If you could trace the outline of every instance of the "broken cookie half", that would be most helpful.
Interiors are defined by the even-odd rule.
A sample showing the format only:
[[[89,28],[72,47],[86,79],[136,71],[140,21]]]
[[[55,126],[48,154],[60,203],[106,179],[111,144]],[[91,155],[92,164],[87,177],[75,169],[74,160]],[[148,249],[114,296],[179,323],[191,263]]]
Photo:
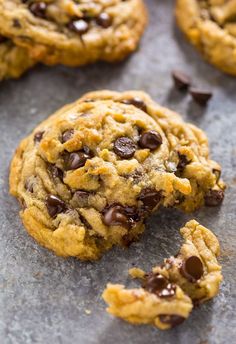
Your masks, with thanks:
[[[211,231],[204,227],[194,220],[192,220],[185,225],[180,231],[185,241],[177,255],[164,260],[164,263],[153,268],[152,272],[147,274],[136,268],[129,271],[133,277],[142,279],[142,287],[134,289],[126,289],[121,285],[108,284],[106,289],[103,294],[103,298],[109,306],[107,311],[112,314],[134,324],[151,324],[161,329],[168,329],[176,326],[180,324],[189,317],[193,307],[210,299],[218,294],[220,284],[222,280],[221,267],[216,259],[220,250],[219,243],[215,235]]]

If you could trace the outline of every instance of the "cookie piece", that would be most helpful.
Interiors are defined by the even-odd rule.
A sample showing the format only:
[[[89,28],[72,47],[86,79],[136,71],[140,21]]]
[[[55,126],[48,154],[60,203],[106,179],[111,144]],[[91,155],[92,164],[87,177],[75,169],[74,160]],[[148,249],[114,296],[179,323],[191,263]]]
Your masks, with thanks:
[[[103,298],[109,306],[107,310],[109,313],[133,324],[148,324],[153,325],[163,330],[169,329],[178,325],[188,318],[192,310],[193,306],[190,298],[182,291],[180,287],[170,283],[163,278],[164,283],[167,283],[168,289],[162,289],[163,294],[157,289],[150,292],[142,288],[131,289],[127,289],[122,285],[116,285],[108,284],[106,289],[103,294]]]
[[[101,0],[91,1],[84,0],[80,1],[68,0],[23,1],[19,0],[0,0],[0,5],[1,21],[0,28],[4,34],[12,38],[17,44],[27,48],[34,59],[38,60],[50,65],[61,63],[71,66],[77,66],[101,60],[112,62],[121,60],[136,49],[147,22],[147,14],[146,9],[142,0],[111,0],[105,1]]]
[[[236,4],[235,0],[183,0],[177,0],[176,5],[176,17],[179,26],[193,45],[200,51],[206,60],[225,72],[236,76],[236,57],[235,53],[236,47]]]
[[[11,40],[5,37],[0,35],[0,81],[4,79],[11,78],[16,78],[20,77],[23,73],[36,63],[28,56],[27,50],[21,47],[16,46]]]
[[[18,198],[23,206],[21,217],[28,232],[40,243],[62,256],[75,256],[81,259],[97,259],[105,251],[115,245],[128,245],[137,238],[144,229],[144,219],[160,206],[181,208],[186,211],[191,211],[204,204],[206,195],[212,190],[223,193],[224,184],[214,170],[220,171],[220,167],[208,158],[207,140],[203,132],[193,126],[182,121],[178,115],[154,103],[145,93],[136,91],[123,93],[97,91],[86,95],[73,104],[68,105],[39,125],[30,136],[24,139],[17,150],[11,165],[10,182],[10,192]]]
[[[161,329],[168,329],[180,324],[189,316],[193,306],[204,302],[212,298],[218,294],[220,284],[222,280],[221,267],[217,261],[217,257],[220,249],[218,240],[212,232],[198,223],[194,219],[185,225],[180,231],[185,241],[177,256],[166,259],[163,264],[154,268],[151,273],[146,274],[139,269],[131,269],[131,275],[142,279],[143,288],[135,289],[130,290],[121,285],[115,285],[109,284],[103,294],[103,298],[109,306],[107,310],[108,312],[129,322],[139,324],[151,324],[156,326]]]

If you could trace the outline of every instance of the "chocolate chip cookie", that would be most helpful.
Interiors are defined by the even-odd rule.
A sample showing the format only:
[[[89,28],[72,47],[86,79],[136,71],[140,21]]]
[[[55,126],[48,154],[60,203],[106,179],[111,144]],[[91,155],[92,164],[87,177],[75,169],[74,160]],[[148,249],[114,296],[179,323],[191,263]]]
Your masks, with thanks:
[[[24,72],[36,63],[28,56],[27,50],[21,47],[16,46],[11,40],[5,37],[0,35],[0,81],[7,78],[17,78],[21,76]]]
[[[142,0],[98,0],[90,1],[84,0],[80,1],[68,0],[48,0],[42,1],[28,0],[24,1],[20,0],[0,0],[0,8],[1,18],[0,29],[4,34],[12,39],[16,44],[27,48],[32,57],[47,64],[53,64],[62,63],[71,66],[76,66],[94,62],[98,60],[103,60],[111,62],[121,60],[136,49],[147,22],[147,14],[146,9]]]
[[[135,91],[122,93],[106,91],[100,91],[87,94],[76,102],[65,107],[50,117],[36,128],[33,133],[23,140],[17,150],[11,165],[10,182],[10,192],[18,198],[22,206],[21,217],[28,232],[40,243],[62,256],[73,256],[83,259],[97,259],[105,251],[116,245],[128,245],[144,231],[144,219],[161,206],[179,208],[185,211],[192,211],[205,204],[214,206],[222,202],[224,185],[220,178],[220,166],[208,158],[208,147],[206,137],[202,131],[194,126],[183,122],[180,116],[158,105],[146,93]]]
[[[205,59],[223,71],[236,76],[236,20],[236,0],[177,0],[176,7],[176,15],[178,24],[193,45],[201,52]]]
[[[222,278],[221,267],[217,261],[217,257],[220,249],[218,240],[212,232],[198,223],[194,219],[185,225],[180,231],[185,241],[179,252],[176,256],[165,259],[163,264],[154,268],[151,273],[145,274],[136,269],[132,269],[131,273],[135,277],[142,277],[142,288],[128,289],[121,285],[115,285],[109,284],[103,294],[103,298],[109,305],[108,312],[129,322],[136,324],[151,324],[161,329],[168,329],[180,324],[189,316],[193,307],[210,299],[217,295]]]

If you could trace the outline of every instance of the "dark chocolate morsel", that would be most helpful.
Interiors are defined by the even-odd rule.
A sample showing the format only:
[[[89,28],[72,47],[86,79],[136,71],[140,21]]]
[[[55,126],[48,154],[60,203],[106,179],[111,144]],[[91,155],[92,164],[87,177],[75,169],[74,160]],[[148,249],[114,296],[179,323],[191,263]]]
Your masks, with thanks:
[[[169,283],[166,288],[162,289],[159,293],[158,291],[158,295],[160,298],[164,298],[173,297],[175,295],[176,291],[176,286],[175,284]]]
[[[48,170],[50,173],[53,179],[54,177],[54,179],[59,178],[62,182],[63,180],[64,174],[62,170],[57,167],[56,165],[52,164],[48,164]]]
[[[46,12],[47,6],[45,2],[35,2],[37,3],[33,3],[29,5],[29,9],[33,15],[35,15],[37,17],[44,18],[42,19],[46,18]]]
[[[59,197],[52,195],[48,195],[45,202],[49,215],[53,218],[54,218],[59,214],[66,211],[67,209],[67,207],[64,201],[62,201]]]
[[[158,148],[162,143],[162,138],[160,134],[154,130],[149,130],[151,131],[144,132],[141,136],[139,141],[139,145],[143,148],[148,148],[146,149],[154,150]]]
[[[186,155],[180,154],[179,155],[179,161],[177,166],[177,170],[180,172],[183,172],[185,168],[190,162],[187,158]]]
[[[192,87],[190,90],[190,93],[195,102],[196,102],[201,105],[204,106],[206,105],[208,101],[212,98],[212,93],[210,91],[200,90],[202,89]]]
[[[195,282],[200,279],[203,275],[204,274],[204,270],[202,262],[199,257],[195,256],[190,256],[183,262],[180,268],[180,270],[181,274],[191,282]]]
[[[133,154],[134,156],[136,150],[136,146],[133,140],[128,137],[121,137],[115,140],[113,148],[115,153],[120,157],[124,159],[127,159],[133,157]]]
[[[89,29],[89,25],[86,21],[82,19],[77,19],[79,20],[75,20],[69,23],[68,26],[69,29],[81,35],[86,34]]]
[[[146,210],[150,210],[150,211],[157,206],[161,199],[161,191],[157,191],[156,189],[149,188],[143,189],[137,199],[143,202],[143,206]]]
[[[101,12],[103,13],[100,13],[98,17],[96,19],[96,23],[100,26],[104,28],[107,28],[111,26],[112,24],[112,20],[111,16],[107,13],[105,12]]]
[[[40,132],[36,132],[34,136],[34,141],[35,143],[39,143],[42,139],[44,134],[44,131],[38,131]]]
[[[85,146],[83,149],[83,150],[75,152],[69,153],[65,156],[65,166],[67,170],[74,170],[84,166],[87,160],[92,158],[93,157],[93,153],[92,152],[89,148]]]
[[[172,77],[174,81],[175,87],[180,90],[185,90],[190,86],[191,82],[191,80],[189,76],[183,72],[179,70],[173,70],[172,73]]]
[[[147,107],[145,103],[142,99],[138,97],[133,97],[135,98],[125,99],[120,102],[130,105],[129,104],[133,105],[138,108],[144,111],[145,112],[147,111]]]
[[[185,318],[179,315],[171,314],[162,314],[158,316],[160,317],[159,318],[162,323],[170,325],[172,328],[179,325],[185,321]]]
[[[224,198],[224,191],[222,190],[209,190],[207,194],[205,196],[205,202],[206,206],[217,206],[221,204],[223,202]]]
[[[64,132],[63,133],[61,138],[61,142],[64,143],[70,140],[72,137],[74,133],[74,130],[72,129],[68,130],[67,130]]]
[[[123,206],[119,204],[114,204],[105,208],[103,211],[103,222],[108,226],[120,226],[129,227],[136,222],[140,221],[139,215],[136,208],[125,206]]]
[[[160,274],[156,274],[151,272],[146,277],[143,286],[144,289],[151,293],[156,293],[164,289],[168,285],[168,281],[165,277]]]

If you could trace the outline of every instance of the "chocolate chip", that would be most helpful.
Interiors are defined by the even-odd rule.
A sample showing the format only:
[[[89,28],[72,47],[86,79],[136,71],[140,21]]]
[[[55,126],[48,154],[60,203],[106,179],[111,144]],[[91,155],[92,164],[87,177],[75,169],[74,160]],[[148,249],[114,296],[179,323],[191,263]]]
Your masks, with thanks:
[[[145,112],[147,111],[147,107],[145,103],[142,99],[138,97],[133,97],[135,98],[125,99],[120,102],[130,105],[129,104],[133,105],[138,108],[144,111]]]
[[[151,150],[154,150],[158,148],[162,143],[162,138],[160,134],[154,130],[149,130],[151,131],[144,132],[141,136],[139,141],[139,145],[143,148],[147,148]]]
[[[89,196],[91,193],[87,191],[82,190],[78,190],[73,194],[77,197],[76,198],[84,200],[87,200]]]
[[[120,226],[129,227],[133,225],[134,223],[139,221],[139,216],[136,209],[132,207],[124,206],[123,206],[119,204],[114,204],[110,206],[105,208],[103,212],[103,222],[108,226],[115,226],[119,225]]]
[[[156,293],[162,290],[167,287],[168,283],[168,281],[165,277],[160,274],[157,274],[151,273],[146,276],[143,286],[144,289],[151,293]]]
[[[96,19],[96,23],[100,26],[104,28],[107,28],[111,26],[112,24],[112,19],[110,15],[105,12],[101,12],[103,13],[100,13],[98,17]]]
[[[46,18],[46,11],[47,7],[46,3],[42,2],[35,2],[37,3],[33,3],[29,5],[29,9],[32,13],[33,14],[38,17],[43,18],[43,19]]]
[[[74,133],[74,130],[72,129],[68,130],[65,130],[67,131],[63,132],[61,139],[61,143],[64,143],[70,140],[72,137]]]
[[[48,170],[50,173],[53,179],[54,177],[54,179],[58,178],[62,181],[63,181],[64,173],[64,172],[55,165],[53,164],[48,164]]]
[[[179,325],[185,321],[185,318],[179,315],[172,314],[168,315],[170,314],[162,314],[158,316],[160,317],[159,318],[162,323],[167,324],[172,326],[170,327],[174,327]]]
[[[34,141],[35,143],[39,143],[42,139],[44,134],[44,131],[38,131],[40,132],[36,132],[34,136]]]
[[[121,137],[115,140],[113,148],[115,153],[120,157],[124,159],[127,159],[133,157],[133,154],[134,156],[136,150],[136,146],[133,140],[128,137]]]
[[[224,191],[220,190],[209,190],[205,197],[205,204],[208,206],[217,206],[221,204],[223,202],[224,198]]]
[[[183,262],[180,268],[180,270],[181,274],[191,282],[195,282],[200,279],[203,275],[204,271],[202,262],[199,257],[195,256],[190,256]]]
[[[19,20],[16,18],[14,19],[13,20],[13,27],[17,28],[21,28],[21,24]]]
[[[147,189],[143,189],[138,197],[138,200],[142,201],[143,203],[144,208],[147,210],[151,210],[157,206],[161,199],[161,192],[151,188],[145,188]]]
[[[77,20],[75,20],[69,23],[68,26],[69,29],[81,35],[86,34],[89,29],[89,25],[85,20],[81,19]]]
[[[6,42],[8,39],[5,37],[1,35],[0,36],[0,44]]]
[[[197,88],[192,87],[190,90],[190,93],[193,99],[199,104],[203,106],[205,106],[210,99],[211,99],[212,95],[213,94],[209,91],[205,91]]]
[[[87,160],[93,157],[93,153],[92,152],[88,147],[84,147],[83,150],[75,152],[69,153],[68,156],[67,154],[65,159],[66,169],[69,170],[74,170],[84,166]]]
[[[172,73],[172,77],[174,81],[175,87],[180,90],[185,90],[190,86],[191,82],[191,81],[190,77],[183,72],[179,70],[173,70]]]
[[[158,295],[160,298],[164,298],[173,297],[175,295],[176,291],[176,285],[175,285],[171,283],[169,283],[165,289],[161,290],[158,294]]]
[[[185,168],[190,162],[186,156],[182,154],[179,154],[179,162],[177,166],[177,170],[180,172],[183,172]]]
[[[66,211],[67,209],[67,207],[64,201],[63,201],[58,197],[53,195],[49,195],[46,199],[45,203],[49,214],[52,218],[54,218],[59,214]]]

